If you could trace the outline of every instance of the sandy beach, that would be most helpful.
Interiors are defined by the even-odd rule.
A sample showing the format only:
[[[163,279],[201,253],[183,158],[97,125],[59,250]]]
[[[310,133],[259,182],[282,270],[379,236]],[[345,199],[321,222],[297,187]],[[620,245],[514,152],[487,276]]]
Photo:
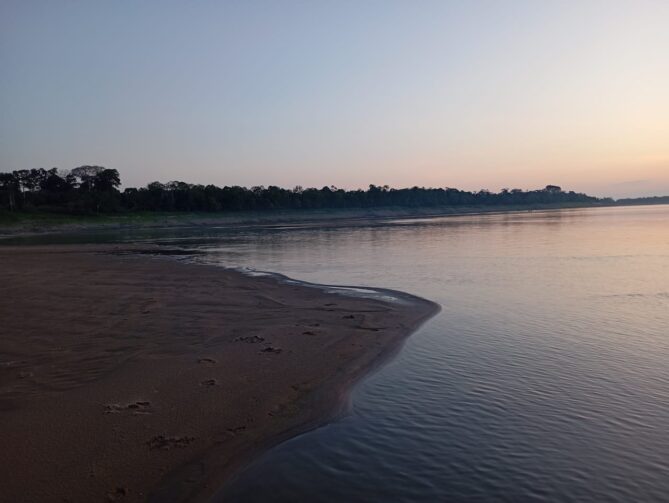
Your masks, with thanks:
[[[321,289],[282,281],[274,277],[250,277],[236,271],[131,253],[139,250],[108,246],[0,247],[0,430],[4,434],[0,456],[1,501],[200,501],[209,499],[233,473],[270,445],[324,423],[345,410],[347,394],[353,383],[395,352],[410,332],[440,309],[430,301],[398,293],[396,302],[328,293]]]

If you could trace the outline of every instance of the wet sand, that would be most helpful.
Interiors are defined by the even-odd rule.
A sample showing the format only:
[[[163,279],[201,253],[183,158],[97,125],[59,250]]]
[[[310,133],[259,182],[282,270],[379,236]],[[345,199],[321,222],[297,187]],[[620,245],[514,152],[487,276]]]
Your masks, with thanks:
[[[345,410],[348,391],[353,383],[391,355],[416,327],[438,311],[437,304],[398,292],[396,302],[334,294],[299,284],[287,284],[274,277],[249,277],[235,271],[130,253],[117,253],[129,247],[56,246],[50,247],[0,247],[0,429],[3,437],[0,452],[0,501],[201,501],[211,497],[232,474],[268,446],[324,423]]]

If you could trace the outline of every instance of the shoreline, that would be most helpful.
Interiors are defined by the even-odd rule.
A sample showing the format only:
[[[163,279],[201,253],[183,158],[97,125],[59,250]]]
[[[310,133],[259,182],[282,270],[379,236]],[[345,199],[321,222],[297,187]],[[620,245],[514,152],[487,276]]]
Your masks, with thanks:
[[[345,380],[333,382],[312,394],[309,398],[320,404],[319,415],[292,429],[267,438],[262,442],[239,455],[237,461],[221,473],[221,484],[217,490],[203,498],[197,496],[187,501],[225,501],[226,491],[257,459],[274,447],[286,441],[324,426],[347,414],[352,406],[351,395],[356,385],[380,370],[395,357],[399,354],[408,339],[433,317],[441,311],[441,305],[433,303],[433,311],[429,313],[409,327],[404,335],[400,334],[392,340],[387,342],[384,348],[364,367],[359,368]],[[156,503],[186,501],[172,496],[179,485],[183,485],[192,474],[192,466],[181,467],[177,473],[171,475],[176,477],[161,485],[147,500]],[[295,280],[282,274],[269,272],[269,275],[279,277],[280,280],[299,283],[309,288],[316,288],[326,292],[331,287],[345,289],[360,288],[356,286],[320,284]],[[403,297],[407,300],[422,301],[426,300],[401,291],[382,288],[364,288],[368,290]]]
[[[215,491],[203,495],[195,494],[182,499],[179,488],[191,484],[194,471],[198,468],[193,464],[183,466],[169,476],[170,480],[160,484],[149,496],[147,501],[158,503],[173,503],[185,501],[203,502],[214,501],[225,501],[226,491],[258,458],[274,447],[288,440],[315,430],[336,420],[348,413],[351,406],[351,394],[356,385],[379,370],[399,353],[409,337],[441,310],[440,306],[436,305],[435,311],[408,329],[406,335],[389,342],[384,349],[369,362],[368,366],[359,368],[357,372],[341,382],[336,382],[313,393],[309,398],[320,406],[319,415],[291,429],[265,439],[257,445],[252,446],[245,452],[239,453],[237,460],[222,471],[220,479],[221,483]],[[215,451],[210,454],[212,458],[217,455]],[[200,458],[195,464],[203,462]]]
[[[574,209],[619,207],[622,205],[598,204],[580,204],[494,206],[401,208],[395,207],[318,210],[285,210],[273,212],[235,212],[220,214],[198,213],[162,213],[86,216],[80,216],[49,214],[19,214],[21,221],[10,223],[0,222],[0,241],[15,238],[54,235],[64,233],[122,231],[146,229],[174,229],[213,226],[221,228],[242,228],[293,226],[334,226],[363,225],[391,220],[492,214],[521,213],[531,211],[550,211]]]
[[[6,497],[48,502],[58,497],[78,501],[103,499],[129,501],[203,501],[222,491],[233,477],[269,447],[331,421],[347,410],[351,387],[398,352],[407,337],[441,308],[436,303],[401,292],[364,288],[373,294],[395,297],[398,301],[336,293],[332,286],[304,284],[281,275],[250,276],[230,269],[144,256],[136,252],[154,249],[146,246],[80,246],[0,247],[0,278],[9,288],[0,305],[3,324],[0,348],[0,424],[9,441],[0,458]]]

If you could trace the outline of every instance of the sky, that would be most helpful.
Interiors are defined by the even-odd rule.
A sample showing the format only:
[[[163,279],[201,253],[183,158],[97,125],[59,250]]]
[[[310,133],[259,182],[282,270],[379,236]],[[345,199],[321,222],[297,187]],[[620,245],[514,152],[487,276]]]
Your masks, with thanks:
[[[155,180],[224,185],[334,186],[352,188],[370,185],[454,187],[464,189],[537,188],[552,184],[597,195],[618,197],[669,194],[669,2],[665,0],[419,1],[365,0],[251,1],[0,0],[0,171],[54,166],[67,169],[90,163],[120,170],[124,186],[140,186]]]

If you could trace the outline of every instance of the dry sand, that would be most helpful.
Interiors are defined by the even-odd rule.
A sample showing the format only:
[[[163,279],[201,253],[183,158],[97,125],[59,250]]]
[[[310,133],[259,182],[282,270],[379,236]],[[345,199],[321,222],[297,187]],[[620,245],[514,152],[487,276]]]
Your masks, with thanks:
[[[170,259],[116,253],[120,247],[0,247],[0,497],[0,501],[205,501],[237,470],[268,446],[323,423],[343,410],[350,385],[398,348],[406,336],[438,310],[437,304],[401,293],[397,303],[338,295],[307,286],[287,284],[272,277],[253,278],[217,267],[181,263]]]

